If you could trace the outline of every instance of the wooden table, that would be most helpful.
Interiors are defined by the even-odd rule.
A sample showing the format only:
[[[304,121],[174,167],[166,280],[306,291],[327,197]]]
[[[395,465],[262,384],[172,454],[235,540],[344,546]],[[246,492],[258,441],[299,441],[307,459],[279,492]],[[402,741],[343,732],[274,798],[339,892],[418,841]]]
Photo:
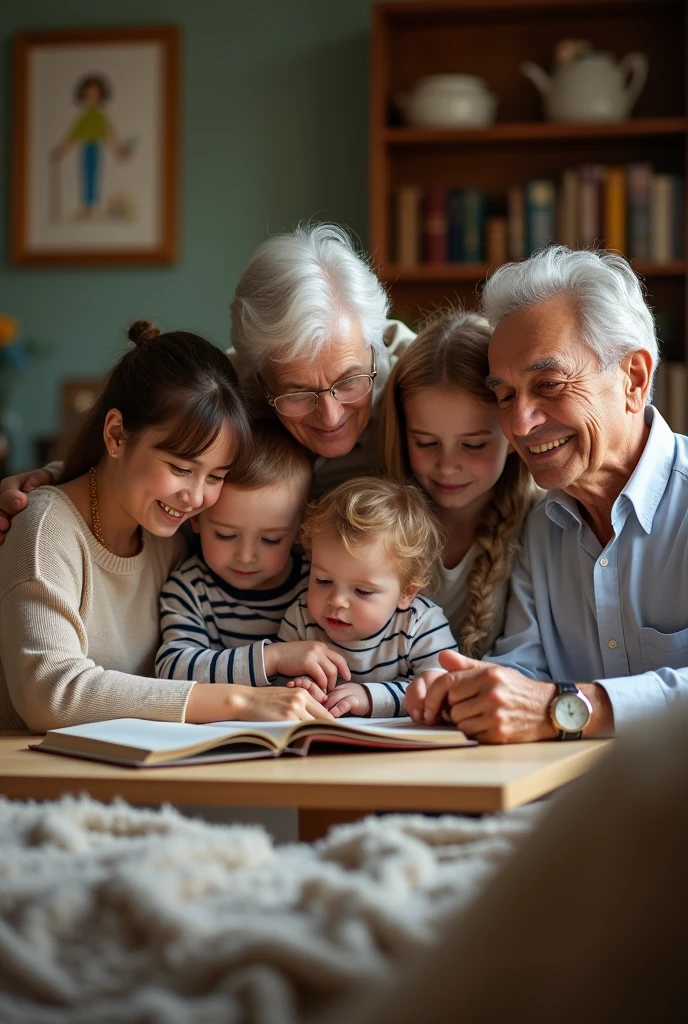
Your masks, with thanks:
[[[154,804],[295,807],[299,809],[299,834],[307,842],[324,834],[330,824],[352,820],[374,811],[493,812],[513,808],[551,792],[586,772],[600,757],[610,741],[548,742],[495,747],[487,746],[423,752],[376,752],[314,755],[161,769],[127,769],[96,762],[28,750],[28,742],[36,737],[18,733],[0,735],[0,794],[16,799],[54,799],[68,793],[86,792],[102,802],[119,796],[133,804]]]

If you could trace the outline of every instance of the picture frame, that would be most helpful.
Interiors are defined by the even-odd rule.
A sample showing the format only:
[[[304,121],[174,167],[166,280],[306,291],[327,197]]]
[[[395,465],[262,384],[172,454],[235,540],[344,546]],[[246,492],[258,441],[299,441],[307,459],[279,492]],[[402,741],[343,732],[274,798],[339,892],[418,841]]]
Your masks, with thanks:
[[[12,162],[12,224],[11,261],[18,265],[135,264],[171,263],[177,260],[179,31],[176,26],[161,25],[149,27],[59,30],[20,34],[14,38]]]

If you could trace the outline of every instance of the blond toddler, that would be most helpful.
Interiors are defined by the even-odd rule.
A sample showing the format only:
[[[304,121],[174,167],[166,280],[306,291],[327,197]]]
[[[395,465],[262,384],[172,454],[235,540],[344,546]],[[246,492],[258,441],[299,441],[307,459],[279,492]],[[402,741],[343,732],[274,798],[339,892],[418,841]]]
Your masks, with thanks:
[[[426,499],[419,488],[387,479],[360,477],[343,484],[321,498],[306,514],[302,530],[302,542],[311,559],[308,590],[296,599],[281,622],[276,645],[298,641],[321,641],[345,658],[351,678],[329,679],[326,686],[304,673],[286,685],[306,687],[336,717],[349,713],[360,716],[389,717],[404,715],[404,693],[412,679],[427,672],[441,672],[437,655],[444,649],[456,650],[456,644],[441,608],[420,593],[438,583],[443,545],[442,533]]]

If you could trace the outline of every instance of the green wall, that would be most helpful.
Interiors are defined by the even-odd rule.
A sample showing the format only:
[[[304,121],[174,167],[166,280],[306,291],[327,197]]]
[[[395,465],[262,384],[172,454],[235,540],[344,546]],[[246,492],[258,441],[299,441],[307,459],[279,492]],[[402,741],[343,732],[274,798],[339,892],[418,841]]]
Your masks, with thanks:
[[[100,374],[123,350],[123,330],[131,320],[144,315],[166,328],[193,329],[224,345],[229,335],[229,301],[249,253],[267,234],[291,228],[299,219],[314,217],[346,223],[366,242],[367,70],[370,0],[97,0],[27,0],[0,4],[2,67],[0,110],[0,172],[2,259],[0,270],[0,311],[18,315],[25,333],[51,345],[51,355],[26,374],[13,393],[14,468],[34,465],[33,437],[52,433],[56,426],[60,380],[65,377]],[[23,269],[9,266],[11,75],[11,38],[17,32],[55,27],[141,24],[176,23],[182,30],[181,257],[175,266],[132,269]]]

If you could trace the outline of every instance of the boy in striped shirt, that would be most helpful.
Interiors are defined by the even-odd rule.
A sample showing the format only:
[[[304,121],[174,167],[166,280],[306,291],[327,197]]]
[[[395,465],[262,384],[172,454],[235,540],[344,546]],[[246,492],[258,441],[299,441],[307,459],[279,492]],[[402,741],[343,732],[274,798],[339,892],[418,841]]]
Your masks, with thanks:
[[[439,584],[444,539],[423,493],[413,484],[363,476],[348,482],[328,493],[307,513],[302,529],[302,541],[312,560],[307,593],[300,594],[284,616],[275,646],[300,640],[321,640],[345,657],[351,676],[329,681],[326,686],[304,673],[288,682],[287,686],[304,686],[337,717],[349,713],[360,716],[395,717],[405,714],[404,693],[413,678],[423,674],[428,685],[444,671],[437,660],[441,650],[458,648],[442,610],[420,593]]]
[[[194,555],[171,573],[160,595],[162,644],[156,658],[157,677],[248,685],[269,685],[269,676],[306,673],[326,685],[348,670],[345,659],[318,640],[273,646],[265,642],[275,638],[284,612],[307,588],[309,566],[295,544],[312,482],[312,464],[308,452],[276,424],[256,423],[251,446],[225,482],[218,502],[191,520],[194,531],[199,534],[203,556]]]

